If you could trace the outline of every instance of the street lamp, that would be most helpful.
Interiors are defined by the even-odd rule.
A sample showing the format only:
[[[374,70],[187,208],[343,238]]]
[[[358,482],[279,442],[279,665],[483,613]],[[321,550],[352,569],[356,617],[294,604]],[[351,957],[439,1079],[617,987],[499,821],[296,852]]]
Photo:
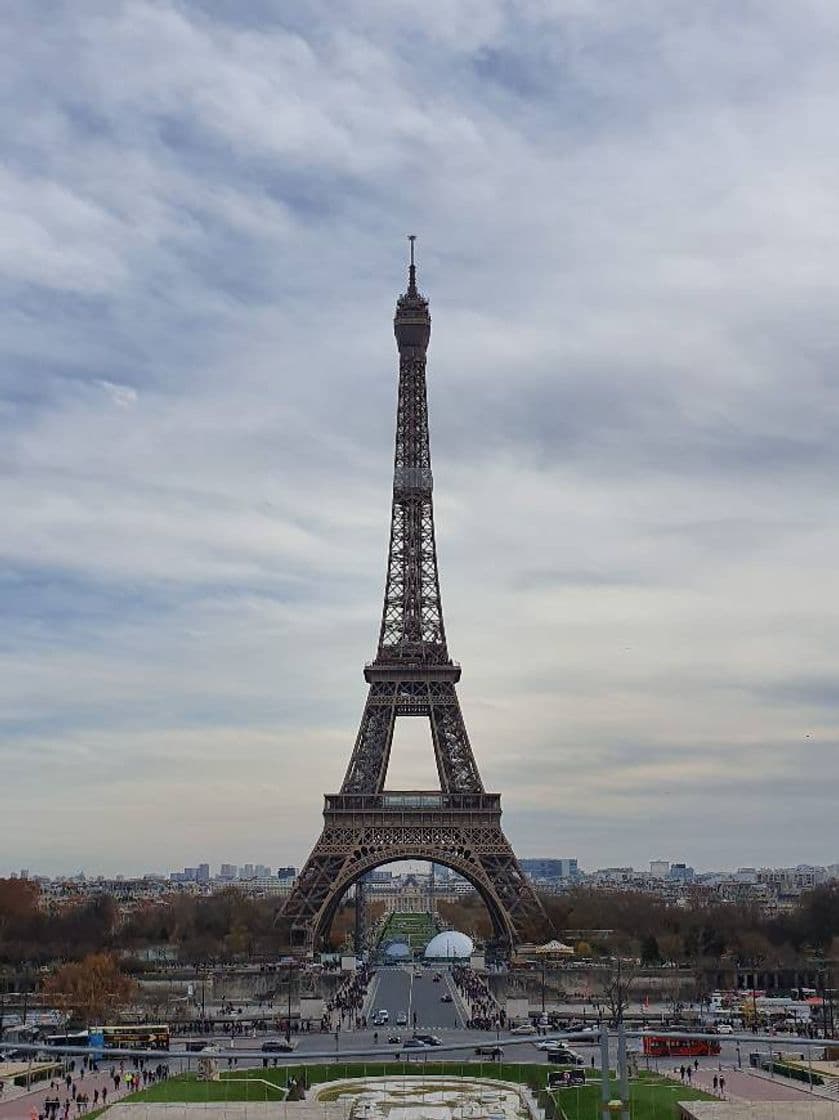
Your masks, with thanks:
[[[291,1024],[292,1002],[292,973],[295,962],[293,957],[286,957],[283,963],[287,966],[287,1007],[286,1030],[286,1041],[290,1046],[291,1038]]]

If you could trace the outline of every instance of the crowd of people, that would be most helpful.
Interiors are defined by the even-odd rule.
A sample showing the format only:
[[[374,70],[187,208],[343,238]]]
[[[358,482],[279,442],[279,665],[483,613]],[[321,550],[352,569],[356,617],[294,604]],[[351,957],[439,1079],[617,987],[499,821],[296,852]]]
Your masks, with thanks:
[[[99,1065],[92,1057],[84,1056],[79,1063],[73,1058],[68,1061],[65,1075],[51,1080],[49,1089],[38,1107],[33,1105],[30,1111],[30,1120],[71,1120],[72,1116],[79,1117],[91,1110],[106,1106],[110,1101],[128,1095],[168,1077],[169,1066],[161,1062],[151,1067],[144,1058],[136,1058],[111,1065],[103,1085]]]
[[[333,997],[326,1003],[322,1029],[346,1029],[350,1028],[363,1029],[366,1025],[366,1019],[362,1011],[369,984],[372,977],[372,970],[365,964],[352,973],[348,973],[346,978],[337,989]]]
[[[506,1011],[500,1007],[492,994],[486,981],[466,965],[454,965],[451,970],[452,979],[469,1008],[469,1017],[466,1024],[468,1028],[488,1030],[503,1028],[506,1024]]]

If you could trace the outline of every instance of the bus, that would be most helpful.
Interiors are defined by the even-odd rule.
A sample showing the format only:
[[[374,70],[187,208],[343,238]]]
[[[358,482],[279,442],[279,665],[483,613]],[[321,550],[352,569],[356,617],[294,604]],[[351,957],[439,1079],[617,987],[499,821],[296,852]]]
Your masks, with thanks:
[[[700,1039],[687,1037],[683,1038],[651,1035],[644,1035],[643,1040],[643,1053],[648,1056],[665,1058],[670,1057],[704,1057],[720,1054],[720,1043],[714,1040]]]
[[[46,1046],[78,1047],[88,1047],[88,1032],[86,1031],[71,1032],[58,1034],[51,1034],[43,1036],[42,1040]]]
[[[98,1039],[96,1043],[104,1048],[158,1050],[170,1050],[170,1030],[168,1024],[149,1025],[145,1024],[133,1025],[104,1026],[98,1029],[94,1028],[90,1031],[91,1036],[97,1034],[101,1035],[101,1044]]]

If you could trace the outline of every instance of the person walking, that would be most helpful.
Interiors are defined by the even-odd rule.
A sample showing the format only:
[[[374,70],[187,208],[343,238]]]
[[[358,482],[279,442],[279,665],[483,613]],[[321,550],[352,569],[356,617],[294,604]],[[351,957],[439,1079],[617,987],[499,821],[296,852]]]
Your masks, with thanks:
[[[718,1090],[718,1077],[715,1073],[712,1080],[714,1094],[716,1095]]]
[[[724,1075],[720,1075],[719,1080],[719,1085],[720,1095],[724,1097],[725,1091],[725,1079]]]

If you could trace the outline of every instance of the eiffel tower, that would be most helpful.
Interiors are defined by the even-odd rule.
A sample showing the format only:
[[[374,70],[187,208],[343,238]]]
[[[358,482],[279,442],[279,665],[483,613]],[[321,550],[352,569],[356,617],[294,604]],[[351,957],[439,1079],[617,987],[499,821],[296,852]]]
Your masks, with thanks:
[[[508,952],[530,926],[546,922],[544,911],[501,828],[500,794],[485,792],[472,750],[456,692],[462,669],[449,657],[442,611],[435,540],[426,380],[426,354],[432,325],[427,301],[417,289],[413,237],[411,235],[408,289],[397,301],[394,327],[399,356],[399,382],[389,555],[377,656],[363,669],[369,691],[352,755],[339,793],[325,795],[324,828],[281,912],[289,927],[293,945],[311,952],[323,943],[340,900],[349,888],[373,868],[397,860],[424,860],[447,866],[466,878],[477,889],[489,912],[498,949]],[[440,787],[437,791],[385,791],[385,784],[396,719],[403,716],[428,718]]]

